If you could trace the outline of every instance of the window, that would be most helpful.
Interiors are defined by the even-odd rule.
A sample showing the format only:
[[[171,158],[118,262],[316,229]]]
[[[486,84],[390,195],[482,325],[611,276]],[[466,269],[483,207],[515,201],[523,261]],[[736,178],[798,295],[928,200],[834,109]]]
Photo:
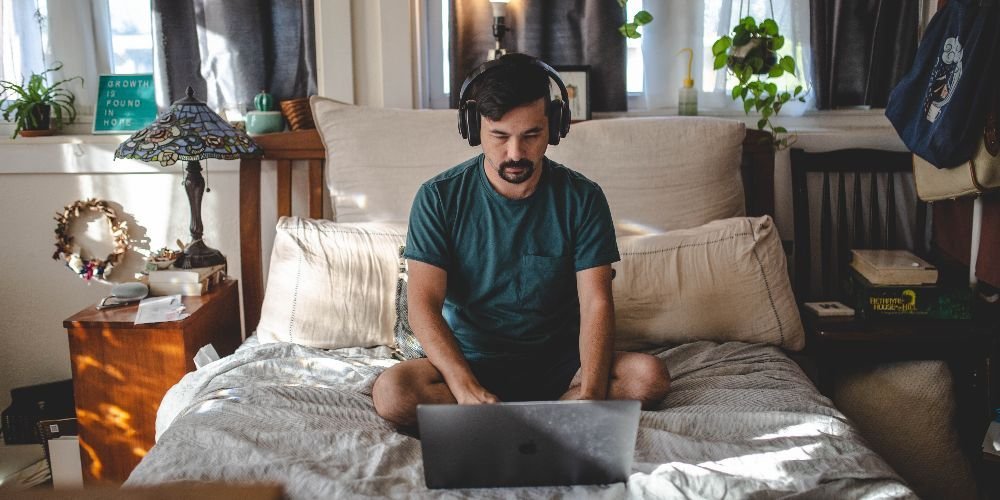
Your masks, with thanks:
[[[82,77],[85,83],[71,82],[68,88],[76,95],[76,110],[83,115],[91,113],[96,94],[95,87],[100,73],[153,73],[153,39],[151,33],[151,6],[149,0],[98,0],[69,2],[48,0],[0,0],[0,79],[22,81],[33,73],[39,73],[59,62],[63,64],[63,70],[49,75],[50,78]]]
[[[644,70],[642,48],[642,39],[632,39],[626,38],[627,53],[626,66],[626,89],[629,94],[642,93],[644,89]],[[634,18],[637,13],[643,9],[643,0],[630,0],[626,5],[626,19],[630,20]]]
[[[46,28],[47,12],[47,3],[43,1],[29,0],[0,0],[0,80],[21,81],[31,74],[43,71],[46,67],[46,47],[48,43],[48,32]]]
[[[153,41],[151,31],[151,13],[150,2],[146,1],[124,0],[106,0],[108,5],[111,45],[113,56],[111,63],[112,73],[121,74],[153,73]]]
[[[450,107],[450,75],[449,30],[450,0],[424,0],[422,17],[426,35],[421,42],[421,48],[424,59],[422,81],[423,89],[421,99],[423,107],[439,109]]]

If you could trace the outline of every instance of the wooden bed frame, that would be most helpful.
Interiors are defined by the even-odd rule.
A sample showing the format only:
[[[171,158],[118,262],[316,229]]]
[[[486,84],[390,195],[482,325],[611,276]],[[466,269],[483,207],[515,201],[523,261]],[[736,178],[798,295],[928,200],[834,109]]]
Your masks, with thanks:
[[[324,169],[326,154],[317,130],[313,129],[255,136],[254,139],[264,151],[263,159],[241,159],[239,180],[241,276],[244,306],[244,325],[249,335],[259,322],[264,295],[263,262],[261,238],[263,225],[273,230],[274,223],[261,220],[261,160],[277,160],[277,179],[276,183],[277,217],[292,215],[292,170],[294,161],[305,161],[308,166],[308,217],[322,219],[324,202]],[[774,215],[774,154],[769,133],[748,129],[743,145],[742,175],[746,201],[746,212],[749,216]]]

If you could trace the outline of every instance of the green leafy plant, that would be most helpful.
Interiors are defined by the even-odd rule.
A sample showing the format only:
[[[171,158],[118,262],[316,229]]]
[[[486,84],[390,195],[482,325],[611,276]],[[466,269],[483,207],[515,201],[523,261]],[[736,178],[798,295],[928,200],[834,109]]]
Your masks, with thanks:
[[[641,33],[637,30],[642,26],[648,24],[653,20],[653,16],[646,10],[641,10],[634,15],[632,22],[626,22],[619,27],[619,32],[624,36],[628,38],[635,39],[641,38]],[[625,9],[628,0],[617,0],[621,8]]]
[[[63,86],[77,79],[83,84],[83,78],[78,76],[57,81],[48,85],[46,75],[61,69],[63,65],[59,63],[40,73],[33,73],[26,84],[9,81],[0,81],[0,102],[4,103],[2,115],[4,120],[15,122],[15,128],[12,138],[16,137],[21,130],[37,130],[45,120],[46,113],[45,109],[48,108],[52,127],[58,130],[64,126],[75,121],[77,114],[74,104],[75,100],[74,94]]]
[[[784,46],[785,40],[780,34],[779,26],[772,18],[765,19],[758,24],[753,17],[744,17],[733,29],[732,36],[724,35],[712,45],[715,70],[727,67],[738,80],[731,93],[732,100],[742,100],[745,113],[749,115],[751,109],[762,114],[756,128],[771,131],[775,148],[780,149],[787,148],[791,144],[786,128],[772,124],[771,119],[779,113],[783,105],[793,99],[804,102],[804,91],[800,84],[791,91],[779,90],[777,83],[766,81],[772,78],[778,78],[787,73],[795,75],[796,61],[790,56],[778,57],[777,51]]]

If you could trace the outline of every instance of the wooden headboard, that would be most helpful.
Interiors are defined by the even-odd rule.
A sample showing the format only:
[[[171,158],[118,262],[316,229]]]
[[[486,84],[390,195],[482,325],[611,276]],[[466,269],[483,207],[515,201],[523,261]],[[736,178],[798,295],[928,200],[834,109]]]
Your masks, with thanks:
[[[240,165],[239,195],[240,211],[241,278],[244,304],[244,323],[248,333],[254,330],[259,321],[264,297],[263,260],[261,238],[262,226],[273,232],[275,221],[261,221],[261,160],[277,161],[277,178],[276,185],[277,217],[292,215],[292,176],[293,162],[305,161],[308,166],[308,217],[323,218],[325,150],[316,129],[256,136],[254,138],[264,151],[263,159],[242,159]],[[748,129],[743,145],[742,175],[746,201],[746,213],[751,216],[774,215],[774,154],[769,133]]]

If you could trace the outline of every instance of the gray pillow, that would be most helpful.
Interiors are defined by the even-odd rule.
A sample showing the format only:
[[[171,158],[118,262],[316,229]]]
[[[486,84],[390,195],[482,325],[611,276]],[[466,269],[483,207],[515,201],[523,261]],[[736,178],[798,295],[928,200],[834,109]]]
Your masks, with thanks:
[[[407,290],[407,270],[405,261],[402,257],[405,247],[399,246],[399,276],[397,281],[395,306],[397,317],[394,327],[394,333],[397,355],[405,360],[422,358],[426,357],[421,345],[413,333],[408,321]]]

